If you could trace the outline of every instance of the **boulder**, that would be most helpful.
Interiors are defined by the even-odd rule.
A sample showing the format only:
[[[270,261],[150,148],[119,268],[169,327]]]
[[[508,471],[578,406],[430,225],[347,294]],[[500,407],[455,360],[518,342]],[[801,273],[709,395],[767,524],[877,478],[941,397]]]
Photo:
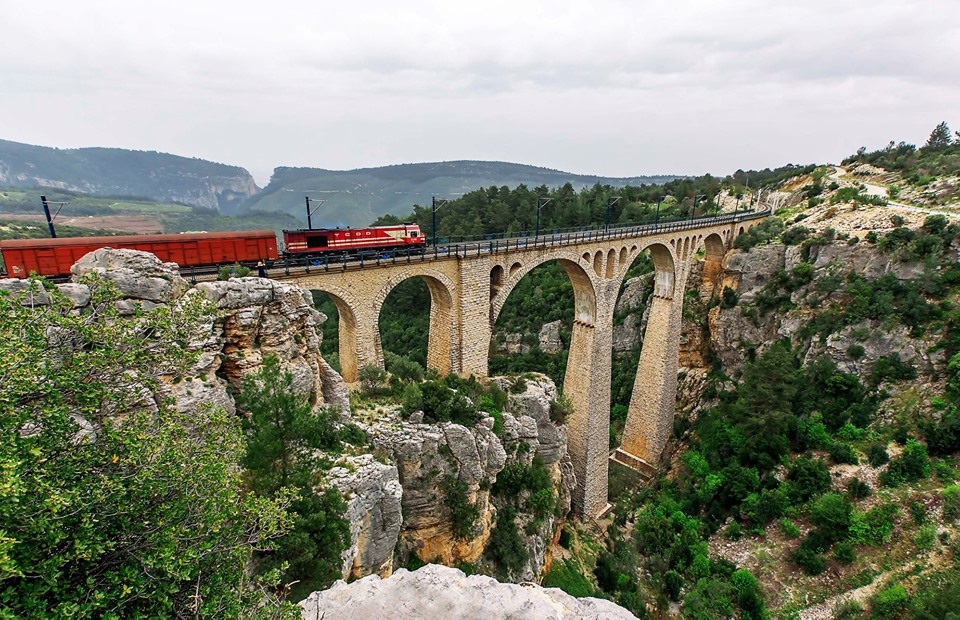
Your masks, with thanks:
[[[373,575],[348,584],[340,580],[327,590],[313,593],[300,604],[303,620],[354,620],[358,618],[391,618],[397,616],[413,620],[430,620],[444,618],[533,618],[545,620],[636,620],[634,615],[610,601],[593,598],[576,598],[556,588],[543,588],[534,584],[506,584],[489,577],[477,575],[467,576],[458,569],[431,564],[414,571],[400,569],[386,580]]]

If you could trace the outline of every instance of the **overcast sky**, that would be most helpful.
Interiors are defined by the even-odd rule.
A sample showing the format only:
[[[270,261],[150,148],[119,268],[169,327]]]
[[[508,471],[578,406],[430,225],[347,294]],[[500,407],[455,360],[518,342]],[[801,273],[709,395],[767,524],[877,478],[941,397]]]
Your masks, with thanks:
[[[893,138],[921,144],[942,119],[960,130],[960,2],[956,0],[903,0],[774,2],[770,0],[682,1],[455,1],[315,0],[311,2],[178,0],[104,1],[0,0],[0,138],[56,147],[109,146],[170,152],[244,166],[264,185],[275,165],[344,169],[410,162],[474,159],[527,163],[578,173],[620,176],[666,173],[693,174],[799,163],[836,161],[863,145],[877,149]]]

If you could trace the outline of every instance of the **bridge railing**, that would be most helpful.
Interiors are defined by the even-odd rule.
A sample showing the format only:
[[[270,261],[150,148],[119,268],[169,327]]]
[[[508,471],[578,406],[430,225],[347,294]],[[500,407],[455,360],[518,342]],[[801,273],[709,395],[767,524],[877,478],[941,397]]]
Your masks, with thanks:
[[[380,265],[429,261],[518,251],[522,250],[572,245],[588,242],[638,237],[642,235],[666,233],[717,225],[729,224],[762,218],[772,214],[770,209],[760,210],[747,210],[734,213],[611,227],[597,226],[572,228],[514,237],[504,237],[500,235],[486,235],[482,238],[415,249],[343,256],[282,258],[271,265],[271,276],[284,276],[309,274],[315,272],[345,271]],[[191,280],[206,279],[210,274],[193,271],[189,274]]]

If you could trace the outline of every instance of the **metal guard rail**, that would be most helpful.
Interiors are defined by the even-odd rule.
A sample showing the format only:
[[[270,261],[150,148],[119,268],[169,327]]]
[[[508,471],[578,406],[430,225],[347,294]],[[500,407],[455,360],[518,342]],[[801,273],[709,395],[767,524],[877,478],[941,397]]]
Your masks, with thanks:
[[[588,229],[579,228],[571,232],[555,231],[531,236],[485,239],[471,242],[432,246],[421,251],[395,251],[379,252],[372,256],[360,254],[331,260],[331,257],[305,257],[301,259],[282,258],[271,265],[273,278],[309,274],[315,271],[353,271],[367,266],[430,261],[532,249],[573,245],[578,243],[638,237],[647,234],[656,234],[739,222],[764,218],[772,213],[771,208],[760,211],[742,211],[738,213],[626,226],[616,228],[592,227]],[[211,271],[190,269],[191,282],[206,280]],[[278,277],[275,271],[283,268],[283,274]]]

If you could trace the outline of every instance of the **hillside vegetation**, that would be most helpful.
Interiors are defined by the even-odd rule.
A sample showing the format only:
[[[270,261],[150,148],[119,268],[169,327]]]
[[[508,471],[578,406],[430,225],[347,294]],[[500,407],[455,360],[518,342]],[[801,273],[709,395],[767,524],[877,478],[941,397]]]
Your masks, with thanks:
[[[513,187],[518,185],[558,187],[568,182],[577,188],[601,183],[616,186],[666,182],[677,177],[663,176],[612,178],[573,174],[544,168],[500,162],[456,161],[432,163],[408,164],[343,171],[337,171],[309,168],[277,168],[267,187],[240,207],[240,213],[250,210],[283,211],[306,221],[304,197],[327,200],[313,217],[314,226],[365,226],[382,215],[406,215],[413,205],[430,205],[432,197],[455,199],[479,188],[492,185]]]
[[[152,151],[137,151],[113,148],[58,149],[0,140],[0,186],[23,188],[46,186],[93,194],[147,197],[157,201],[173,201],[215,209],[225,209],[238,204],[256,192],[258,188],[249,172],[239,167]]]
[[[743,264],[763,273],[739,290],[735,282],[704,299],[693,282],[685,297],[685,340],[701,331],[706,350],[686,359],[702,359],[703,367],[683,370],[704,380],[684,383],[680,401],[695,403],[676,419],[672,465],[640,490],[629,472],[611,470],[612,519],[602,532],[586,525],[564,529],[552,568],[542,582],[574,594],[608,596],[643,618],[675,609],[686,618],[909,617],[939,618],[959,603],[955,586],[960,578],[960,420],[958,416],[960,356],[960,274],[953,259],[960,229],[943,215],[903,211],[865,193],[856,178],[832,178],[830,168],[812,166],[752,175],[752,186],[765,185],[765,199],[780,206],[778,213],[737,241]],[[491,373],[545,371],[562,385],[573,308],[569,281],[557,265],[545,265],[526,276],[503,307],[491,346]],[[612,222],[641,221],[651,218],[660,194],[653,188],[527,189],[475,191],[446,206],[465,217],[438,216],[439,235],[483,234],[519,212],[510,205],[534,206],[537,193],[553,200],[541,213],[541,228],[603,222],[607,195],[623,196],[612,212]],[[394,290],[380,318],[388,369],[402,376],[422,376],[430,293],[412,280]],[[672,196],[661,201],[661,217],[688,215],[693,192],[709,194],[698,206],[734,208],[737,192],[745,193],[747,172],[734,177],[671,182]],[[637,349],[614,354],[610,446],[616,445],[636,371]],[[540,350],[539,328],[559,318],[564,349],[551,355]],[[651,265],[640,259],[629,276],[641,288]],[[643,315],[643,302],[616,315],[623,324]],[[501,346],[513,333],[520,345],[508,351]],[[428,212],[418,209],[414,215],[424,227]],[[737,335],[727,342],[714,329]],[[530,219],[512,225],[522,230]]]

